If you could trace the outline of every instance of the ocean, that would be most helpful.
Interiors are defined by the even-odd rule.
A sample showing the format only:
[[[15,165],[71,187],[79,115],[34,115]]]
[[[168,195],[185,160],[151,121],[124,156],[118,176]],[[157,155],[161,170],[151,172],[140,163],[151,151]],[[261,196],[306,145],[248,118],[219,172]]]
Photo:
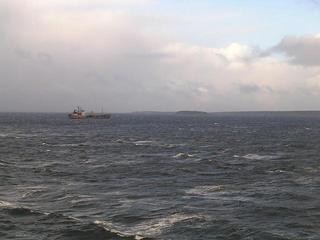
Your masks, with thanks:
[[[101,119],[69,120],[66,114],[50,113],[0,113],[0,239],[49,240],[156,239],[189,240],[207,239],[256,240],[320,240],[320,112],[252,112],[248,113],[217,113],[205,115],[150,114],[114,114],[110,120]]]

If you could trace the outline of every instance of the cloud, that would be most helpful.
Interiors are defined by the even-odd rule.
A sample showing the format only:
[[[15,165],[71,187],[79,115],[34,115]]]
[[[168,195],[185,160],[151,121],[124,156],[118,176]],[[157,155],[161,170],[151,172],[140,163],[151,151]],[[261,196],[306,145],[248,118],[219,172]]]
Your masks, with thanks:
[[[143,24],[141,17],[113,6],[132,6],[132,4],[149,4],[149,1],[122,1],[120,5],[115,1],[108,1],[113,7],[106,7],[98,11],[86,10],[86,4],[94,4],[90,1],[80,0],[81,10],[74,10],[77,1],[68,2],[69,6],[63,1],[21,1],[0,1],[0,9],[6,9],[5,14],[0,15],[0,30],[2,34],[0,41],[0,111],[68,111],[79,104],[88,109],[98,110],[103,106],[107,111],[116,112],[147,110],[172,111],[183,109],[196,109],[209,111],[256,110],[280,110],[315,109],[320,95],[320,73],[315,53],[318,48],[316,37],[286,38],[276,47],[277,51],[285,53],[291,61],[284,61],[276,56],[264,54],[259,48],[237,43],[222,47],[203,47],[172,40],[159,34],[156,22],[152,28]],[[144,16],[146,23],[149,16]],[[302,67],[311,65],[315,68]]]
[[[301,65],[310,66],[320,66],[320,54],[319,56],[320,49],[320,34],[312,36],[294,37],[290,36],[286,37],[273,49],[275,50],[284,53],[289,59],[292,63]]]
[[[217,49],[216,52],[224,56],[227,60],[232,61],[246,61],[251,60],[259,56],[260,54],[260,50],[256,48],[254,48],[244,45],[242,45],[238,43],[232,43],[232,44],[225,48]]]
[[[241,91],[247,94],[253,93],[257,93],[263,90],[259,87],[260,86],[249,84],[241,84],[240,86],[239,84],[240,91]]]
[[[15,51],[18,56],[24,59],[32,59],[32,56],[30,52],[26,50],[18,48],[17,47],[16,51]]]
[[[51,55],[47,53],[43,52],[39,52],[37,55],[38,58],[41,62],[49,64],[50,63],[54,60],[53,59]]]

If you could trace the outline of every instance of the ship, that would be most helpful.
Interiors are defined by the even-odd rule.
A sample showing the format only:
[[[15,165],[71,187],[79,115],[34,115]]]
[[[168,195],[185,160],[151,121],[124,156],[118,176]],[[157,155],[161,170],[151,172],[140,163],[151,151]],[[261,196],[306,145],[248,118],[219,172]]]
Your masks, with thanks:
[[[103,113],[103,111],[100,113],[96,113],[92,111],[91,111],[87,113],[80,107],[78,106],[73,112],[68,114],[68,117],[71,119],[84,119],[88,118],[99,119],[107,119],[111,118],[111,114],[107,113]]]

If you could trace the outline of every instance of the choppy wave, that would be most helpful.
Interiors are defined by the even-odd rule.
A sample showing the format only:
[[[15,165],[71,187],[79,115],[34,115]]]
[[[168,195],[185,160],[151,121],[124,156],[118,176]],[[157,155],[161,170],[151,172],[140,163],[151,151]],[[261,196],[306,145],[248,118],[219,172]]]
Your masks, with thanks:
[[[1,160],[0,161],[0,165],[4,165],[3,166],[7,165],[11,165],[13,164],[7,161]]]
[[[254,200],[253,198],[245,195],[240,191],[238,190],[227,190],[224,186],[220,185],[215,186],[215,185],[211,186],[197,186],[197,187],[186,190],[185,189],[185,193],[190,196],[185,196],[186,198],[193,197],[197,197],[197,199],[207,199],[213,200],[220,204],[222,203],[231,204],[237,204],[241,202],[253,202]]]
[[[200,220],[203,221],[206,217],[199,215],[177,214],[173,214],[162,218],[154,219],[142,222],[132,227],[123,226],[112,223],[105,221],[95,221],[95,223],[106,228],[107,230],[115,232],[123,236],[130,236],[135,235],[135,239],[139,240],[140,239],[146,239],[155,238],[165,232],[170,230],[175,224],[186,221],[192,221],[196,222]],[[121,229],[119,231],[114,229]]]
[[[31,197],[36,194],[41,193],[47,190],[47,188],[48,187],[40,185],[42,186],[25,186],[20,190],[24,192],[22,195],[22,198],[26,198]]]
[[[24,222],[27,218],[31,218],[29,221],[24,223],[24,226],[31,231],[34,227],[39,230],[45,227],[47,236],[45,237],[43,232],[42,235],[46,239],[51,239],[49,236],[53,234],[62,238],[60,239],[68,239],[72,240],[81,239],[107,239],[120,240],[124,239],[128,240],[141,239],[145,239],[138,236],[122,233],[116,230],[107,228],[96,222],[84,221],[74,217],[64,215],[60,213],[47,213],[25,207],[15,205],[4,201],[0,201],[0,218],[15,218],[16,222],[11,222],[13,229],[15,225],[20,224],[20,217]],[[7,234],[11,240],[17,233],[8,231]],[[30,236],[31,237],[33,233],[29,232]],[[38,224],[33,225],[33,221]],[[6,227],[10,229],[10,225]],[[11,223],[8,220],[7,224]]]
[[[117,116],[111,121],[70,121],[65,114],[39,115],[21,115],[0,114],[0,218],[1,239],[95,240],[106,239],[139,239],[143,238],[184,240],[195,239],[292,239],[310,240],[320,239],[319,228],[317,221],[319,216],[318,201],[320,177],[319,156],[320,131],[319,126],[319,112],[316,118],[301,117],[290,118],[285,114],[279,118],[274,115],[270,119],[267,115],[248,117],[245,113],[242,117],[234,116],[211,115],[201,119],[170,116],[135,116],[124,114]],[[312,132],[303,128],[310,127]]]
[[[115,224],[112,224],[106,221],[101,221],[97,220],[93,222],[99,226],[104,228],[107,231],[109,231],[118,235],[122,237],[129,237],[134,236],[134,239],[139,240],[146,239],[143,237],[138,235],[134,235],[133,233],[126,231],[120,231],[115,228],[118,228],[113,225]]]

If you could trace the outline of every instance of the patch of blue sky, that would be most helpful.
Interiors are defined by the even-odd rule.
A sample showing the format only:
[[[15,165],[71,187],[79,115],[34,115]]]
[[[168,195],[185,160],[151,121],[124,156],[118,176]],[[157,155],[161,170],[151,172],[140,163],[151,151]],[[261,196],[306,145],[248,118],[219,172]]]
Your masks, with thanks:
[[[192,44],[213,47],[221,47],[236,42],[266,48],[277,44],[284,36],[293,35],[297,36],[314,34],[320,32],[320,7],[315,0],[270,0],[266,1],[248,0],[179,0],[175,1],[169,0],[155,0],[148,4],[132,6],[129,10],[130,13],[141,15],[146,15],[151,18],[158,20],[153,22],[159,25],[159,30],[168,35],[171,39],[188,44]]]

